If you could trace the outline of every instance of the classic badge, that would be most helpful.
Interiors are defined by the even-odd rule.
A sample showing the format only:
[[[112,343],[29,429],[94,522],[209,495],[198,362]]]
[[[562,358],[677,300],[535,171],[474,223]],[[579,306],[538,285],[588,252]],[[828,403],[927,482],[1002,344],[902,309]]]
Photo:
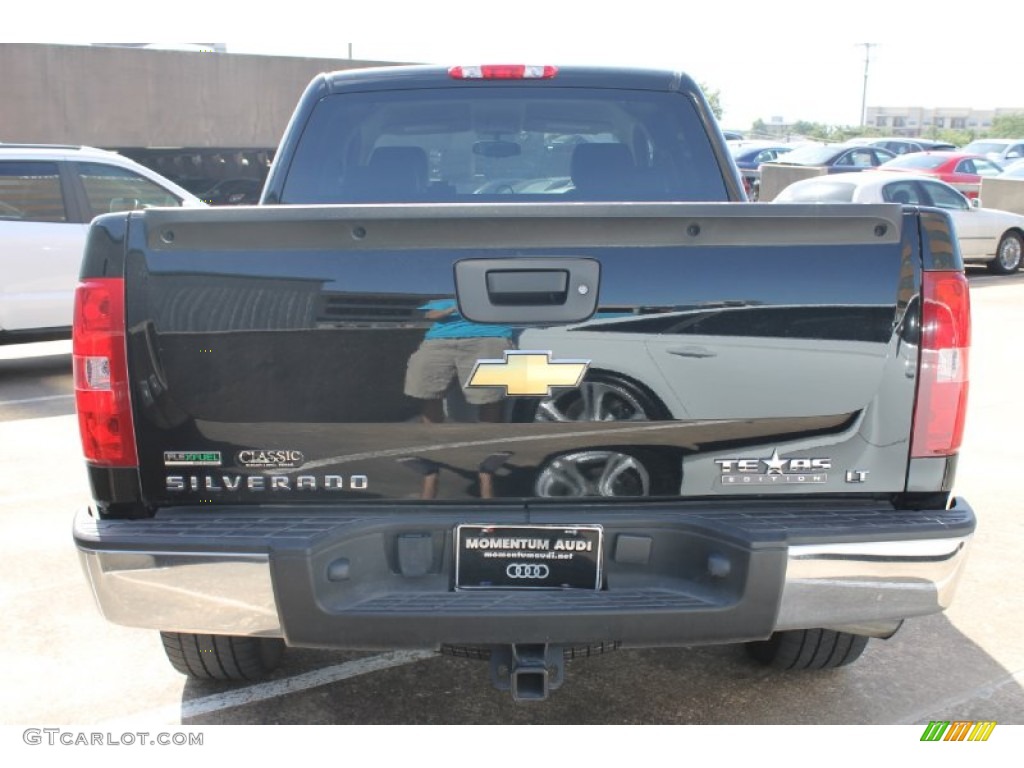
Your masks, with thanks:
[[[304,463],[304,455],[301,451],[295,450],[269,449],[247,449],[239,452],[237,456],[238,464],[250,468],[298,468]]]

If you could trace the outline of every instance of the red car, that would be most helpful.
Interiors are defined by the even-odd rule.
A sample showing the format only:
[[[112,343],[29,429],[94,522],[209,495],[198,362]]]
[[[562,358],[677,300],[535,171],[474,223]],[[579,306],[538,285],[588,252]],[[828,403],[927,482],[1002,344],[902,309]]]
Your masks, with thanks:
[[[898,157],[879,166],[878,170],[883,171],[909,172],[934,176],[956,188],[969,198],[978,198],[981,180],[985,176],[995,176],[1002,172],[1002,167],[982,155],[960,152],[936,151],[907,154]]]

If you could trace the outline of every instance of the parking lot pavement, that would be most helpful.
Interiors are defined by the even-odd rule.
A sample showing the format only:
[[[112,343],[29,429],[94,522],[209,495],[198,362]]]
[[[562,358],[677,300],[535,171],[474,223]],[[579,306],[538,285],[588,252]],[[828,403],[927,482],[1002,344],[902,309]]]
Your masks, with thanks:
[[[71,369],[71,341],[61,341],[33,344],[0,346],[0,421],[7,421],[19,418],[38,418],[44,416],[70,414],[74,412],[73,387],[70,375]]]
[[[736,647],[628,650],[569,663],[566,683],[545,703],[518,705],[489,685],[486,664],[429,655],[294,650],[271,682],[245,686],[187,682],[166,663],[156,632],[113,626],[100,618],[77,562],[70,534],[71,514],[89,500],[70,403],[70,362],[67,343],[0,348],[0,559],[5,577],[0,584],[0,606],[5,616],[0,645],[7,668],[0,692],[0,723],[62,725],[287,723],[926,723],[932,719],[982,719],[1024,724],[1024,617],[1018,586],[1024,582],[1024,501],[1019,480],[1024,414],[1017,391],[1024,375],[1017,339],[1024,322],[1024,274],[1002,279],[971,273],[974,314],[971,405],[955,490],[974,505],[980,520],[965,576],[951,610],[942,615],[910,620],[892,640],[871,642],[863,658],[848,668],[822,673],[784,674],[756,666]]]

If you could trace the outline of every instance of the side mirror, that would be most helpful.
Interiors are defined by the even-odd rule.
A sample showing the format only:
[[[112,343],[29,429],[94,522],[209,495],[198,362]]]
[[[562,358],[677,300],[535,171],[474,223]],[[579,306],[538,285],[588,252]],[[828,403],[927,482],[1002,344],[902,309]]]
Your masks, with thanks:
[[[970,207],[973,209],[977,209],[981,207],[981,202],[980,198],[969,198]]]

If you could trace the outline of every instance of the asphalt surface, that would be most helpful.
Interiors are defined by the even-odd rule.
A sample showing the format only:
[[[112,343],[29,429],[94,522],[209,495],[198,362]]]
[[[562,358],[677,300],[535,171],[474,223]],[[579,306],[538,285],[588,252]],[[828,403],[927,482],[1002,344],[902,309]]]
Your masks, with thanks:
[[[518,704],[489,685],[487,664],[426,654],[344,653],[292,649],[271,681],[243,687],[188,681],[168,666],[156,632],[113,626],[100,617],[79,566],[70,534],[72,513],[90,499],[79,451],[67,341],[0,348],[0,608],[5,616],[0,641],[5,670],[0,695],[0,724],[81,726],[251,724],[474,724],[920,724],[936,719],[996,720],[999,724],[1024,724],[1024,609],[1019,590],[1024,580],[1024,497],[1021,493],[1024,417],[1018,393],[1024,372],[1018,334],[1024,326],[1024,273],[1003,279],[973,272],[974,335],[970,412],[955,488],[978,512],[979,525],[965,574],[952,608],[944,614],[910,621],[889,641],[872,641],[860,661],[842,670],[811,673],[777,673],[749,661],[740,647],[625,650],[569,663],[565,685],[543,703]]]

